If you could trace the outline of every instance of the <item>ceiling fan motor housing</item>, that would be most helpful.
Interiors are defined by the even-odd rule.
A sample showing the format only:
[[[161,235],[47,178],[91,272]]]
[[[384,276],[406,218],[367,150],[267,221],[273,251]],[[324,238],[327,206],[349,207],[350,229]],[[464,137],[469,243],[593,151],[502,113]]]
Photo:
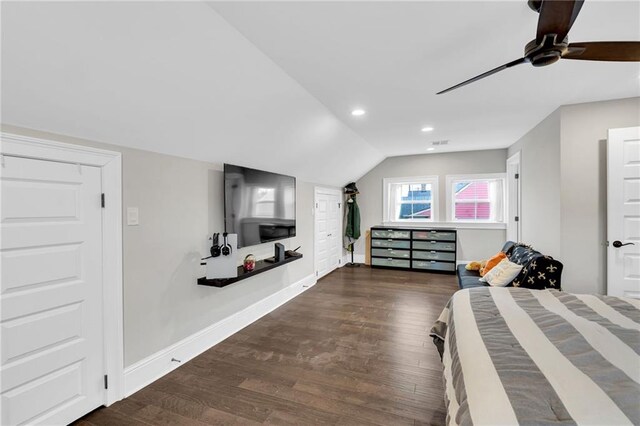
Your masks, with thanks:
[[[525,58],[534,66],[538,67],[550,65],[558,61],[568,50],[568,40],[567,36],[561,43],[556,43],[556,34],[546,34],[540,44],[534,39],[525,46]]]

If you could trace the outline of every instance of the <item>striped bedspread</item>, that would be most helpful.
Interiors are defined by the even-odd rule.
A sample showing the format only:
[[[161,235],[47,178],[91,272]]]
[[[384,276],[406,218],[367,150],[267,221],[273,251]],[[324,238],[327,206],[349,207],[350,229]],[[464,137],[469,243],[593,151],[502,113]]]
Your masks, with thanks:
[[[640,425],[640,300],[603,296],[571,294],[555,290],[530,290],[522,288],[503,288],[482,287],[458,291],[454,294],[431,331],[434,341],[442,343],[446,401],[448,409],[447,424],[462,425],[559,425],[587,424],[592,425]]]

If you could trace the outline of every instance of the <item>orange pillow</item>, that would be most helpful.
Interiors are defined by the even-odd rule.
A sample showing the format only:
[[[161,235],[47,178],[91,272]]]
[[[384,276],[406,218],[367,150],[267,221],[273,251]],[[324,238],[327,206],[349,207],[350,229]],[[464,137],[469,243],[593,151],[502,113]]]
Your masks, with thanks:
[[[503,252],[499,252],[499,253],[490,258],[487,262],[484,268],[480,270],[480,275],[483,276],[486,274],[502,260],[507,258],[506,254]]]

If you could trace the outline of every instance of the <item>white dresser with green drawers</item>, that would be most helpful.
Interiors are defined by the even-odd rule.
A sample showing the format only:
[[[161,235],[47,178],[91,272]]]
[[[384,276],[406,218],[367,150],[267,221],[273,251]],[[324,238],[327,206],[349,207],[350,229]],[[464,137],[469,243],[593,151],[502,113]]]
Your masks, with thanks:
[[[456,230],[448,229],[406,228],[372,227],[371,232],[371,267],[408,269],[412,270],[434,272],[444,272],[455,273],[456,267],[456,255],[457,235]]]

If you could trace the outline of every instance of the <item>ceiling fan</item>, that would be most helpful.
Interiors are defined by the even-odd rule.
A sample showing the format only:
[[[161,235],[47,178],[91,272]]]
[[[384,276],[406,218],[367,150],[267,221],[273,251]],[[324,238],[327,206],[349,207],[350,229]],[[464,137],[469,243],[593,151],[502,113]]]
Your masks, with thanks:
[[[567,36],[582,7],[584,0],[528,0],[528,6],[539,14],[536,39],[526,44],[523,57],[510,62],[446,89],[436,94],[441,94],[451,91],[509,68],[525,63],[529,63],[537,67],[550,65],[561,59],[600,61],[640,61],[640,41],[604,41],[569,43]]]

